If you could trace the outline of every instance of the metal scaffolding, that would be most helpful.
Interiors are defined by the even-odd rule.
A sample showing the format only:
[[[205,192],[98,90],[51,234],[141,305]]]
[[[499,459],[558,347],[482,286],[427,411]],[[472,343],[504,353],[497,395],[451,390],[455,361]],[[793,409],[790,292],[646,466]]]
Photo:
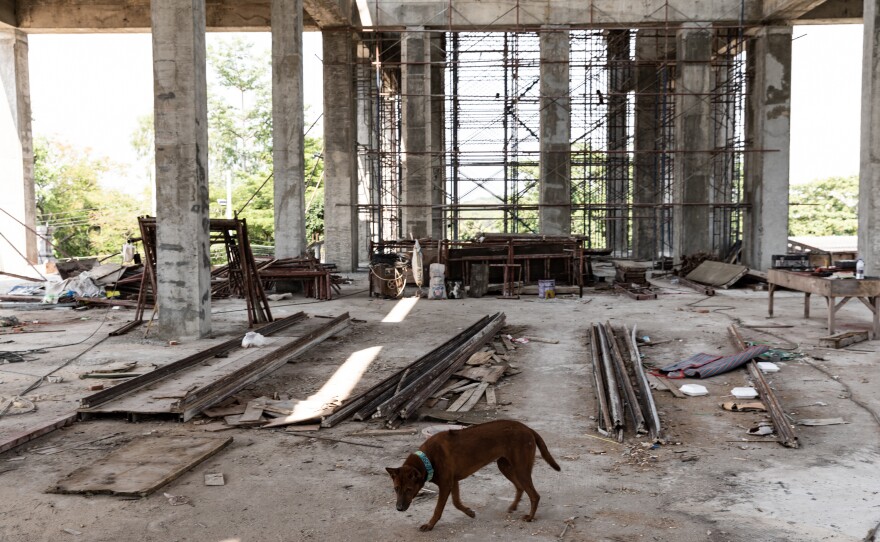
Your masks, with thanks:
[[[662,27],[647,29],[570,29],[569,86],[571,129],[571,234],[583,237],[586,248],[610,250],[615,257],[657,259],[673,255],[673,217],[683,203],[675,201],[673,176],[677,154],[690,151],[676,146],[676,30]],[[445,56],[439,57],[444,69],[444,95],[429,98],[443,101],[444,145],[430,148],[444,164],[445,178],[433,181],[444,197],[433,202],[435,217],[442,216],[447,239],[470,239],[478,232],[539,233],[540,83],[540,37],[538,31],[456,32],[433,30],[444,35]],[[711,102],[711,176],[708,205],[713,250],[725,256],[741,237],[741,208],[746,84],[744,34],[742,27],[716,28],[710,65],[715,80],[710,94],[700,98]],[[376,242],[401,238],[402,143],[400,33],[365,34],[365,42],[375,54],[365,93],[372,101],[376,147],[370,186],[377,193],[370,201],[371,239]],[[649,60],[639,57],[638,39],[653,39],[658,52]]]

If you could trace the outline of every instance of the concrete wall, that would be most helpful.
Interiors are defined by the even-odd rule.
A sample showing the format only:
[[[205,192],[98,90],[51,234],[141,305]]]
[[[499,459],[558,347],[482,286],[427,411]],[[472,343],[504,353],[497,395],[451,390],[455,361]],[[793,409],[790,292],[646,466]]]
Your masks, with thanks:
[[[1,30],[0,35],[0,91],[2,95],[0,110],[0,191],[0,231],[4,238],[0,238],[0,270],[35,277],[29,263],[37,263],[37,241],[35,233],[35,197],[33,145],[31,127],[30,92],[28,68],[28,43],[26,34],[15,30]]]

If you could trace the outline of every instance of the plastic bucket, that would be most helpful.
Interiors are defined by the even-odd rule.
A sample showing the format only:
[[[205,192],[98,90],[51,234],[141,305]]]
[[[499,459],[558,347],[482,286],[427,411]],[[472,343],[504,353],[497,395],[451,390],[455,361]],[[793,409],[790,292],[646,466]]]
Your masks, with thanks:
[[[538,297],[542,299],[555,297],[555,280],[538,280]]]

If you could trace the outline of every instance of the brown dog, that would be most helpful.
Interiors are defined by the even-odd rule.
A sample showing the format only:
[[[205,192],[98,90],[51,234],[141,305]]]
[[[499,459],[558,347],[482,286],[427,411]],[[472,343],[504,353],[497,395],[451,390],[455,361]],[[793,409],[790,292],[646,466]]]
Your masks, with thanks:
[[[500,470],[516,487],[516,495],[507,512],[513,512],[517,507],[524,491],[528,494],[531,506],[530,512],[522,518],[531,522],[534,518],[540,497],[534,487],[531,476],[537,446],[544,460],[557,471],[561,470],[538,433],[520,422],[509,420],[498,420],[459,430],[445,431],[432,436],[421,445],[419,450],[408,457],[400,468],[386,468],[392,479],[397,497],[397,511],[405,511],[426,482],[431,481],[439,487],[438,499],[432,518],[419,529],[425,531],[431,530],[440,518],[451,492],[454,506],[470,517],[475,517],[475,513],[460,501],[458,482],[474,473],[492,461],[496,462]]]

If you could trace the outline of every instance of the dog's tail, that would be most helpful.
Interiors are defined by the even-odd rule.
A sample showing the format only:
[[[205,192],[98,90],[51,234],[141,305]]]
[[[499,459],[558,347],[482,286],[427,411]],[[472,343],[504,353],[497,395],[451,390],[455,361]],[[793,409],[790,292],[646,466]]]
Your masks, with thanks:
[[[542,457],[551,467],[557,471],[561,471],[561,467],[558,465],[550,453],[545,443],[540,435],[536,431],[532,430],[536,444],[540,452]]]

